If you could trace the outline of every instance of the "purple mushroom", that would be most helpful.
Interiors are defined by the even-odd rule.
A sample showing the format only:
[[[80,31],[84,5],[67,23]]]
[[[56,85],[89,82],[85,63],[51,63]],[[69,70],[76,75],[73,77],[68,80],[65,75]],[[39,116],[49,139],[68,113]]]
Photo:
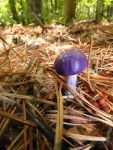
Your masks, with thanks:
[[[59,75],[66,76],[67,80],[67,84],[74,90],[76,90],[77,74],[81,73],[82,72],[86,69],[88,62],[86,55],[80,50],[76,49],[72,49],[70,50],[69,50],[59,55],[56,59],[54,63],[54,67],[56,71]],[[71,94],[67,89],[65,92],[65,96],[66,94],[67,96]]]

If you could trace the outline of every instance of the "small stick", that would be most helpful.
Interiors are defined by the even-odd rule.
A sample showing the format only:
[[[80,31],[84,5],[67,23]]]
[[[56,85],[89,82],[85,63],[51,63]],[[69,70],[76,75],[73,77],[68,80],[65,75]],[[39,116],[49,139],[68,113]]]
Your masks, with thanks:
[[[18,117],[10,114],[3,111],[0,111],[0,115],[7,118],[17,121],[30,126],[36,127],[36,123],[34,122],[33,122],[26,120],[21,119]]]
[[[43,28],[41,29],[45,29],[46,28],[43,24],[35,13],[32,13],[32,14],[36,21],[39,26]]]
[[[26,148],[27,142],[27,132],[26,128],[27,130],[26,125],[24,125],[24,136],[23,134],[24,138],[24,149],[27,150],[27,146]],[[24,100],[23,102],[23,112],[24,118],[26,121],[26,106]]]
[[[93,37],[91,37],[91,41],[89,51],[88,61],[87,74],[87,78],[89,85],[90,88],[93,92],[93,90],[90,80],[90,61],[92,48],[93,42]]]
[[[0,35],[0,39],[6,44],[9,45],[4,38]]]

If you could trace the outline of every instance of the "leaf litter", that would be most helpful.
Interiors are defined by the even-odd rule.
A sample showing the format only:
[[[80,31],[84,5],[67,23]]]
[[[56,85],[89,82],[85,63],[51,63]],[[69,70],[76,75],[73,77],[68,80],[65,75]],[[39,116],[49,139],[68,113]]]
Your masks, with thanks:
[[[68,27],[61,25],[52,24],[49,28],[43,29],[39,26],[31,27],[30,26],[14,25],[11,27],[1,27],[0,42],[0,123],[0,149],[4,148],[8,150],[20,149],[40,149],[42,150],[47,149],[51,150],[66,149],[74,150],[93,149],[104,149],[113,150],[113,39],[112,37],[113,33],[112,24],[96,25],[92,22],[80,22],[78,23],[74,23]],[[65,78],[58,75],[53,68],[53,64],[56,57],[61,53],[69,49],[73,49],[78,48],[82,49],[88,58],[88,69],[86,70],[78,76],[77,90],[73,91],[65,82]],[[63,88],[66,87],[71,92],[74,97],[74,100],[63,95]]]

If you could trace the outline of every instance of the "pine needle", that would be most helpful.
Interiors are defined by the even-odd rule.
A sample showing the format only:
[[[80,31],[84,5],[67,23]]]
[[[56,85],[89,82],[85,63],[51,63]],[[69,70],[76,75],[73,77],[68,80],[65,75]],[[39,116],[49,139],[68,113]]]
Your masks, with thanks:
[[[67,134],[65,135],[74,139],[81,140],[94,141],[107,141],[107,138],[105,137],[103,137],[91,136],[79,134],[72,133],[68,131],[64,134]]]
[[[62,85],[60,82],[60,86],[58,90],[58,85],[56,84],[55,88],[56,88],[57,102],[58,110],[57,117],[56,130],[55,139],[54,150],[60,150],[62,146],[62,141],[63,127],[63,103],[61,91],[62,87]]]

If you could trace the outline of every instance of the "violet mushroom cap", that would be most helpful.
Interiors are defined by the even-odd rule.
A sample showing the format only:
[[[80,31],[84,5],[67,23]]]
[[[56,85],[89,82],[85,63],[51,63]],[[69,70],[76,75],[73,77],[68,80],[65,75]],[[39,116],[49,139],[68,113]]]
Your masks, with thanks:
[[[73,49],[66,51],[58,56],[55,61],[54,64],[54,68],[58,74],[63,76],[67,76],[67,84],[70,84],[72,88],[76,89],[76,85],[77,75],[78,74],[82,72],[86,69],[88,62],[86,55],[80,50],[78,49]]]
[[[81,73],[83,71],[86,69],[88,63],[86,55],[81,51],[80,50],[76,50],[72,49],[73,50],[69,50],[59,55],[56,59],[54,63],[54,67],[56,71],[59,75],[67,76]]]

